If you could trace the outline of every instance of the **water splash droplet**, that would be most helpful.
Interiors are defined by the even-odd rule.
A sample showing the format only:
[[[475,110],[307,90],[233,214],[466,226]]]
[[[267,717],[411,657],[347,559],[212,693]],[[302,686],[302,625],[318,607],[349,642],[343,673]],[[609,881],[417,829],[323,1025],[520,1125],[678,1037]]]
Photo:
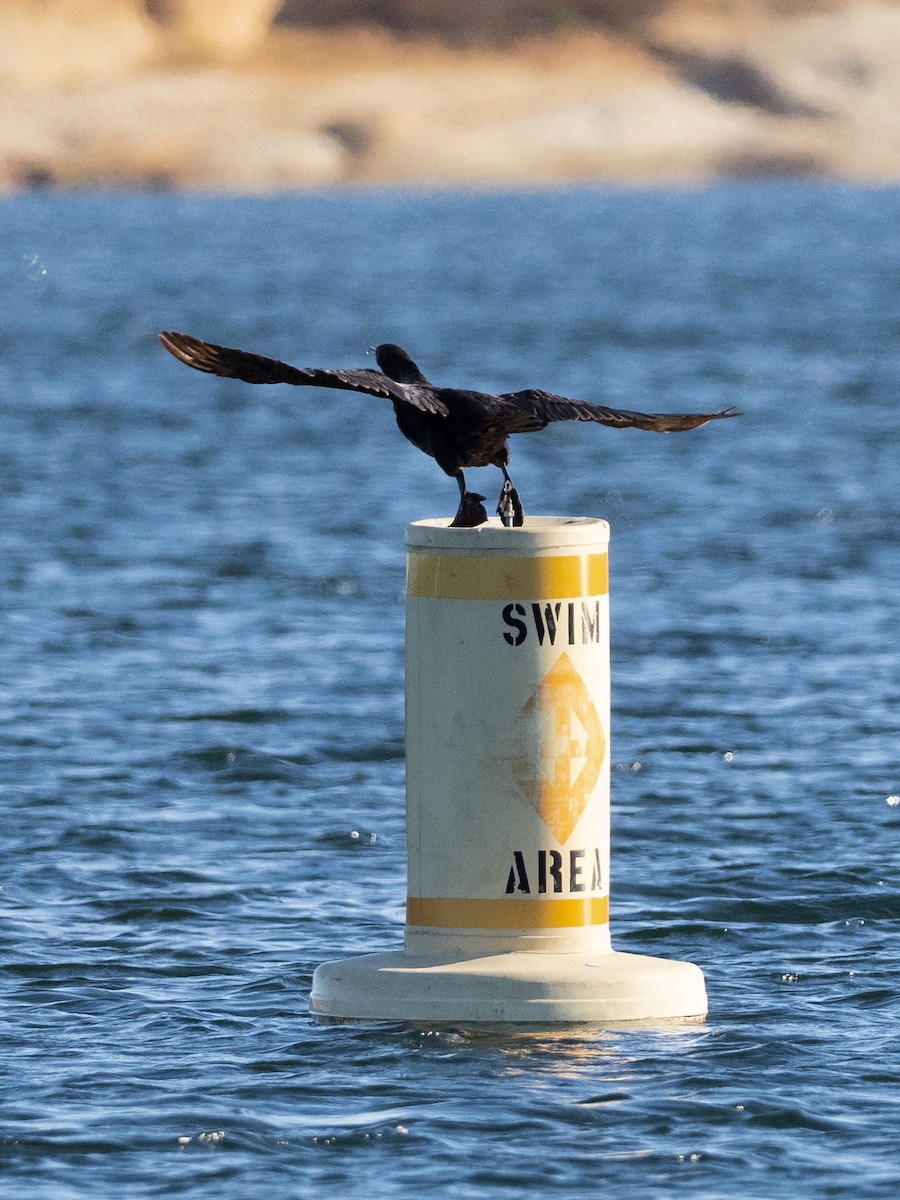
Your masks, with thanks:
[[[23,266],[23,270],[27,278],[33,281],[39,281],[47,276],[47,268],[43,261],[37,253],[26,253],[22,255]]]

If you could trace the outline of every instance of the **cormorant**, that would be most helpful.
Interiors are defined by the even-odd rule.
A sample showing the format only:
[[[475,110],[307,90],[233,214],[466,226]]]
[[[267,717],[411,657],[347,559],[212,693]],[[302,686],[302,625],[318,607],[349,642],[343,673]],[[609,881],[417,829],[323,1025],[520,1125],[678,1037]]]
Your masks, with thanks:
[[[635,428],[663,432],[693,429],[711,420],[741,415],[733,408],[707,414],[646,414],[570,399],[534,389],[498,395],[431,385],[403,348],[387,343],[374,348],[380,372],[368,368],[350,369],[298,368],[271,358],[202,341],[180,332],[160,332],[161,343],[180,361],[200,371],[257,384],[283,383],[351,390],[391,400],[399,429],[410,442],[435,459],[444,472],[456,479],[460,493],[459,508],[451,524],[458,527],[474,527],[487,521],[483,496],[467,490],[463,468],[495,465],[502,471],[504,481],[497,510],[505,526],[523,525],[522,503],[508,473],[509,434],[537,431],[556,421],[589,421],[620,428]]]

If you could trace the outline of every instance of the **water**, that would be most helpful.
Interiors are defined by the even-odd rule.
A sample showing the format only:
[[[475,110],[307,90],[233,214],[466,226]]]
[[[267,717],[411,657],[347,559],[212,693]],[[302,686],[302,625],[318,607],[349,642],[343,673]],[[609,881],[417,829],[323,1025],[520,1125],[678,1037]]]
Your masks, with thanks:
[[[594,1197],[894,1197],[898,1191],[900,831],[900,487],[900,191],[771,184],[671,193],[497,195],[372,193],[267,199],[41,194],[3,200],[0,348],[0,788],[2,792],[0,1196],[60,1200],[153,1197]],[[156,329],[177,328],[310,364],[364,365],[366,346],[390,339],[407,346],[433,379],[504,390],[529,385],[651,410],[740,405],[745,417],[673,438],[568,425],[513,442],[513,475],[531,512],[605,515],[613,525],[613,935],[618,949],[692,959],[705,969],[712,1007],[706,1024],[630,1031],[491,1032],[319,1027],[306,1014],[311,973],[321,959],[399,945],[403,915],[402,531],[409,520],[453,511],[456,486],[400,438],[386,405],[359,397],[249,387],[188,372],[158,348]],[[472,473],[478,490],[496,492],[496,472]]]

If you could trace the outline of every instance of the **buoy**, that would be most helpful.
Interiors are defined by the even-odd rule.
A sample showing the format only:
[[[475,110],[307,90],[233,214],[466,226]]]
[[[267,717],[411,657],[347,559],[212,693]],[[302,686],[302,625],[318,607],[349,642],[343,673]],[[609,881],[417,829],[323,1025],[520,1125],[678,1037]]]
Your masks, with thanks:
[[[703,974],[695,964],[613,951],[609,923],[610,672],[609,667],[608,523],[596,518],[531,517],[519,528],[504,528],[496,519],[474,529],[451,529],[446,518],[415,522],[407,528],[406,693],[408,902],[404,948],[323,963],[314,974],[310,1008],[318,1018],[339,1021],[403,1021],[452,1024],[602,1024],[706,1015],[707,1001]]]

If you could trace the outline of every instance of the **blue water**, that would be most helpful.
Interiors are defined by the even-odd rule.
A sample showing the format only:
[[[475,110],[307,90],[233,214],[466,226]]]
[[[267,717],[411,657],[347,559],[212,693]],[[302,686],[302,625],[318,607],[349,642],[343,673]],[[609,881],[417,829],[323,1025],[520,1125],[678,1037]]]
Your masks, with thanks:
[[[254,198],[37,194],[0,201],[0,851],[0,1196],[46,1200],[145,1198],[546,1197],[895,1197],[900,1189],[900,642],[900,191],[773,183],[676,193],[398,194]],[[403,530],[409,520],[452,512],[456,485],[402,439],[381,402],[338,393],[254,388],[189,372],[158,347],[155,330],[171,327],[313,365],[366,365],[366,346],[397,340],[439,381],[492,389],[535,387],[650,410],[739,405],[745,417],[669,438],[572,425],[514,441],[512,468],[529,512],[604,516],[612,523],[613,761],[613,936],[617,948],[694,960],[707,975],[711,1009],[706,1024],[626,1031],[490,1032],[317,1026],[306,1014],[312,970],[322,959],[400,945],[404,905],[402,652]],[[471,480],[493,496],[496,471]]]

